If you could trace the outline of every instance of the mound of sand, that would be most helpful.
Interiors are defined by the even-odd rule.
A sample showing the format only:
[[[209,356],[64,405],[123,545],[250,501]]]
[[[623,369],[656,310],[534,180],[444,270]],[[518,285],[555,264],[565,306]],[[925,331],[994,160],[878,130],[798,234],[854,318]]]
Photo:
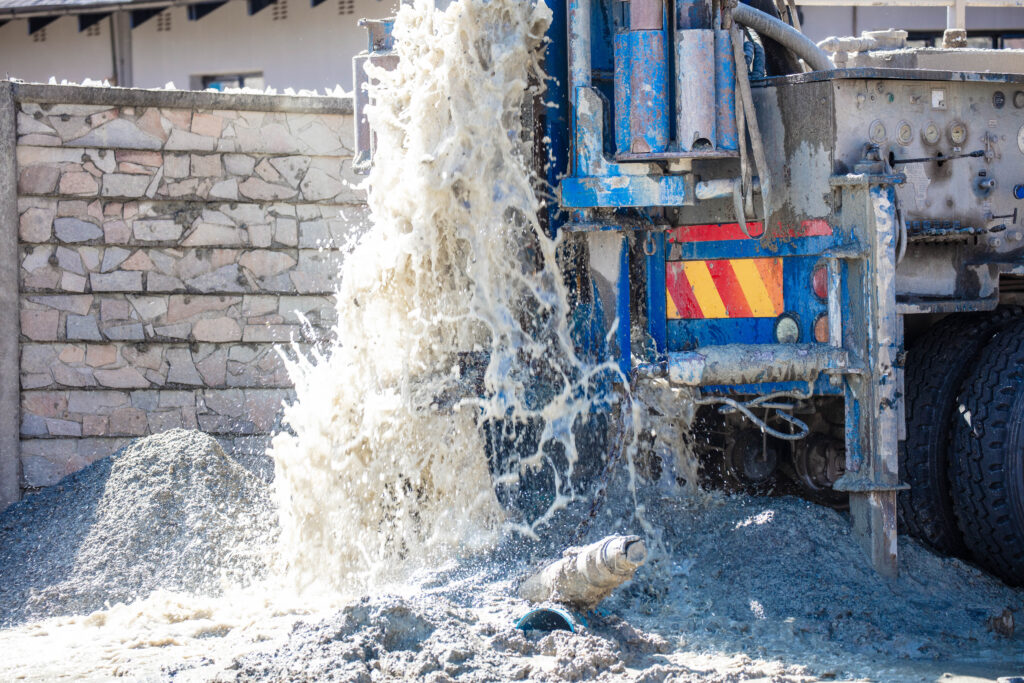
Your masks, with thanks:
[[[115,454],[14,505],[0,516],[0,624],[12,624],[28,618],[88,612],[110,604],[143,598],[157,589],[215,594],[230,584],[255,580],[267,573],[268,551],[276,534],[276,515],[270,502],[268,485],[224,453],[214,438],[197,431],[174,430],[135,441]]]

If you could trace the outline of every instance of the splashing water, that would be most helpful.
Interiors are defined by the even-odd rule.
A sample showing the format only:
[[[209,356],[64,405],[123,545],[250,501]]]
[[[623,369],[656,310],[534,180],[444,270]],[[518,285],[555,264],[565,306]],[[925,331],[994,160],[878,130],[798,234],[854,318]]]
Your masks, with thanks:
[[[298,400],[286,409],[285,420],[295,433],[278,435],[273,444],[282,527],[283,554],[300,586],[319,582],[336,589],[395,579],[414,567],[436,562],[448,553],[490,547],[508,522],[496,495],[485,442],[514,445],[511,462],[496,470],[501,486],[545,471],[551,488],[544,513],[517,526],[529,533],[572,499],[578,450],[573,432],[590,411],[593,385],[610,367],[586,365],[575,353],[569,331],[567,293],[555,254],[560,244],[546,236],[537,218],[540,207],[522,137],[521,107],[540,91],[542,47],[551,15],[547,5],[517,0],[462,0],[441,11],[425,0],[401,7],[394,28],[399,65],[394,71],[374,70],[370,118],[378,141],[368,187],[372,226],[345,260],[338,298],[337,342],[326,354],[290,365]]]

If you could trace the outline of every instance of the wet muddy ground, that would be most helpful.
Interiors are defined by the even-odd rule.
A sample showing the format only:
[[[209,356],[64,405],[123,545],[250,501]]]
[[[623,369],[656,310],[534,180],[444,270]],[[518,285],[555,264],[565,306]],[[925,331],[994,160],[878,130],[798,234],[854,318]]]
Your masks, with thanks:
[[[871,570],[841,513],[796,499],[711,496],[700,502],[680,501],[653,487],[639,489],[645,525],[635,515],[623,471],[613,479],[607,503],[589,528],[587,539],[648,529],[649,563],[595,612],[579,616],[579,632],[522,632],[512,624],[531,607],[516,596],[516,583],[537,564],[555,557],[578,523],[582,508],[570,508],[538,542],[510,533],[492,552],[439,559],[436,567],[367,594],[295,596],[265,574],[273,561],[274,524],[252,527],[251,519],[267,519],[267,483],[225,457],[199,432],[179,432],[141,441],[119,457],[145,471],[144,462],[192,475],[177,480],[156,476],[118,477],[118,461],[101,462],[59,487],[9,509],[0,516],[0,573],[5,577],[0,636],[0,680],[31,680],[128,677],[151,680],[610,680],[938,680],[949,674],[987,679],[1024,673],[1024,633],[999,634],[990,620],[1007,610],[1024,616],[1024,591],[1010,588],[960,560],[940,557],[901,536],[900,578],[886,581]],[[210,492],[236,491],[233,514],[220,514]],[[253,564],[254,546],[268,553]],[[249,519],[243,536],[236,522]],[[94,561],[102,550],[112,561]]]

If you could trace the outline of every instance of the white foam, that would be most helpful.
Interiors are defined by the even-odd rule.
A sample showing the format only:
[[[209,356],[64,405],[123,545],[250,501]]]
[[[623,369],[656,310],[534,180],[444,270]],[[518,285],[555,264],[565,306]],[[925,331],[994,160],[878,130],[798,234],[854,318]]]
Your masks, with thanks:
[[[394,71],[372,70],[374,106],[368,110],[378,143],[367,191],[373,224],[345,261],[338,298],[338,342],[326,355],[290,365],[298,399],[284,414],[295,435],[280,435],[274,442],[284,555],[298,581],[353,588],[398,577],[418,566],[435,563],[452,552],[469,552],[492,545],[501,530],[504,514],[496,499],[479,422],[493,417],[543,424],[541,442],[523,455],[522,467],[546,468],[557,481],[557,494],[547,513],[518,527],[528,533],[574,496],[572,474],[577,455],[571,428],[590,408],[583,388],[597,370],[577,359],[569,333],[566,292],[556,258],[557,243],[546,236],[537,218],[540,207],[522,142],[521,108],[532,83],[543,83],[539,58],[551,12],[545,5],[509,0],[462,0],[441,11],[425,0],[399,10],[394,29],[399,65]],[[459,364],[460,353],[486,352],[483,399],[468,390],[449,410],[430,407],[436,398],[466,383]],[[529,397],[538,374],[552,393],[541,401]],[[512,485],[521,470],[513,468],[502,481]]]

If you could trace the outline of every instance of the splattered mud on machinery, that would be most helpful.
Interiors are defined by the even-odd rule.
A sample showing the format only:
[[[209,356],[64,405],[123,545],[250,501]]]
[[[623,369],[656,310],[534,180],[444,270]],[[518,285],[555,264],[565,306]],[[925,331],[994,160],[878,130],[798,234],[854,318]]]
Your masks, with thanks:
[[[898,579],[875,574],[842,513],[792,498],[759,499],[698,491],[694,459],[668,406],[691,395],[656,379],[632,393],[618,364],[578,351],[566,254],[578,246],[571,237],[549,238],[521,114],[543,86],[540,58],[551,14],[545,5],[509,0],[460,0],[442,11],[424,0],[400,10],[394,26],[397,68],[371,71],[376,148],[368,188],[374,226],[353,246],[342,271],[337,345],[292,366],[298,398],[285,412],[289,431],[275,438],[273,484],[230,459],[204,434],[177,431],[141,440],[0,516],[0,568],[21,580],[0,582],[0,605],[18,607],[0,614],[0,679],[133,678],[193,680],[586,680],[805,680],[866,677],[918,681],[944,671],[1000,673],[1024,657],[1022,634],[1003,627],[1005,614],[1022,614],[1024,595],[960,560],[940,558],[910,540],[904,546]],[[639,534],[649,554],[631,581],[586,615],[564,611],[570,631],[523,631],[514,625],[533,606],[519,596],[520,582],[571,545],[595,542],[609,534]]]

